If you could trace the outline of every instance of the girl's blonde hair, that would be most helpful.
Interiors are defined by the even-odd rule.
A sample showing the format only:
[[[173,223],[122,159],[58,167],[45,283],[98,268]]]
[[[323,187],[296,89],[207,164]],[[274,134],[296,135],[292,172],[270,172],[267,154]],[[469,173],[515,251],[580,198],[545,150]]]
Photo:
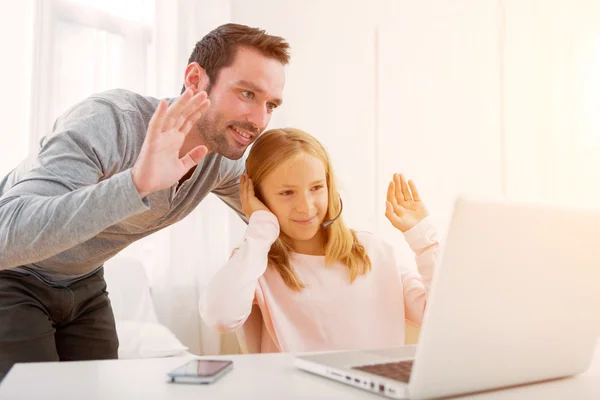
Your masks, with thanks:
[[[260,135],[251,148],[246,163],[246,172],[249,178],[253,181],[257,197],[262,201],[260,186],[265,177],[284,162],[302,152],[313,156],[321,160],[325,168],[327,185],[329,194],[327,212],[325,216],[325,221],[334,218],[340,211],[340,198],[336,185],[332,166],[327,152],[318,140],[311,135],[298,129],[288,128],[270,130]],[[350,282],[354,281],[357,276],[369,272],[371,268],[371,262],[362,244],[358,241],[355,231],[347,228],[341,216],[331,225],[325,229],[325,265],[331,265],[337,261],[347,266]],[[304,287],[303,283],[297,277],[290,265],[290,259],[291,247],[280,236],[271,247],[268,257],[269,263],[277,269],[287,286],[296,291],[301,291]]]

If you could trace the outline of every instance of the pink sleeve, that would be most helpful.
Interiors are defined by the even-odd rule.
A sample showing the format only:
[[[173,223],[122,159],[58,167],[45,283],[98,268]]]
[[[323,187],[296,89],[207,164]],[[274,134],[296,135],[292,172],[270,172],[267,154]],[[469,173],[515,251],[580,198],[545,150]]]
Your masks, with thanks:
[[[200,313],[204,321],[210,328],[223,332],[233,331],[241,326],[246,320],[250,314],[259,277],[263,275],[267,267],[270,247],[279,236],[279,226],[278,221],[274,214],[266,211],[257,211],[252,214],[242,244],[223,267],[212,277],[200,298]]]
[[[415,254],[418,273],[412,271],[402,273],[403,288],[405,309],[406,318],[415,323],[421,325],[436,264],[440,256],[440,247],[438,233],[430,218],[426,217],[411,229],[404,233],[405,239]]]

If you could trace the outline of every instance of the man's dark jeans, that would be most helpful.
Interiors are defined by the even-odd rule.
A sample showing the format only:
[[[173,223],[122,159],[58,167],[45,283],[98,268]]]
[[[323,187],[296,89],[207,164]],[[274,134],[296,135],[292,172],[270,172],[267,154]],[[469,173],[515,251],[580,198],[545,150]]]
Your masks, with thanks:
[[[23,362],[62,361],[111,359],[118,358],[118,340],[115,327],[115,322],[107,291],[102,268],[99,271],[67,286],[51,286],[34,276],[8,270],[0,271],[0,382],[14,363]]]

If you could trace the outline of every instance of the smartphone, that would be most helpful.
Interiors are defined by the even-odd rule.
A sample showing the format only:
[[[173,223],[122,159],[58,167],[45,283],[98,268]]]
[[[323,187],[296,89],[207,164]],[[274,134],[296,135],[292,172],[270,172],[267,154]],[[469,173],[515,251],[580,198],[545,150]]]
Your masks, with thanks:
[[[171,383],[188,383],[209,384],[214,382],[231,370],[233,367],[233,362],[228,360],[215,360],[199,359],[197,360],[193,360],[169,372],[168,375]]]

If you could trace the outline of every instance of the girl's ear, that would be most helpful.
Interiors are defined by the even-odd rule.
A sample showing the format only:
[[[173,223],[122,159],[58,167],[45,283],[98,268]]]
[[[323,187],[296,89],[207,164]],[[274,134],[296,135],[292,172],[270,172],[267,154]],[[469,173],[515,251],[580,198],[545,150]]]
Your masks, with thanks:
[[[262,193],[260,189],[255,187],[255,195],[261,202],[265,203],[264,200]]]

